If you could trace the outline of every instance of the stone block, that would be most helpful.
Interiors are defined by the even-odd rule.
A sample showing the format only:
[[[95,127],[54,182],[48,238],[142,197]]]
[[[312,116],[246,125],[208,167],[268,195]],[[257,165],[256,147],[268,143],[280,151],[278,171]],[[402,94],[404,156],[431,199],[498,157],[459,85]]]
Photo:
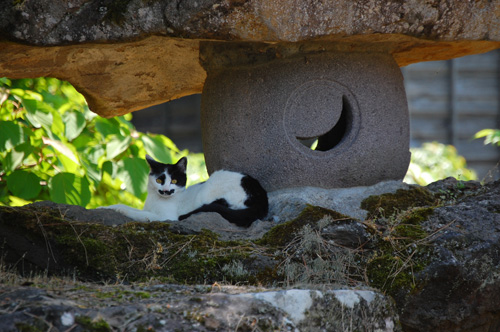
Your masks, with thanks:
[[[242,171],[258,178],[267,190],[304,186],[335,188],[372,185],[383,180],[400,180],[405,176],[410,159],[408,110],[402,75],[392,56],[386,53],[340,52],[336,53],[322,53],[300,57],[274,60],[263,63],[248,65],[209,67],[202,97],[202,133],[204,152],[209,173],[219,169]],[[313,151],[308,145],[315,140],[319,143]]]

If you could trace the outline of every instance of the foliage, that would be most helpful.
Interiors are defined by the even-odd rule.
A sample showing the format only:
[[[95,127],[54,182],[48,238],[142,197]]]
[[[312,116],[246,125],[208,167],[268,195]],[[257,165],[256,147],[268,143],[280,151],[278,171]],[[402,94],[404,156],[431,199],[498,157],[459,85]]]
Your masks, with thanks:
[[[435,142],[425,143],[419,148],[411,148],[412,157],[410,165],[404,181],[413,184],[425,185],[450,176],[464,181],[475,180],[477,177],[474,171],[467,168],[466,162],[465,158],[457,154],[456,148],[451,145],[446,145]]]
[[[69,83],[50,78],[11,80],[0,77],[0,205],[19,205],[38,200],[51,200],[58,203],[74,204],[90,208],[119,202],[140,208],[146,195],[147,175],[149,168],[144,158],[146,153],[160,161],[170,164],[188,153],[180,150],[166,136],[138,133],[130,122],[131,115],[107,119],[99,117],[90,111],[83,96],[76,91]],[[191,175],[187,184],[202,180],[207,176],[200,171],[204,166],[203,155],[190,155],[196,170],[191,166],[188,170]]]
[[[500,146],[500,129],[484,129],[475,134],[474,138],[476,139],[485,137],[483,138],[485,139],[484,144],[491,144],[495,145]]]

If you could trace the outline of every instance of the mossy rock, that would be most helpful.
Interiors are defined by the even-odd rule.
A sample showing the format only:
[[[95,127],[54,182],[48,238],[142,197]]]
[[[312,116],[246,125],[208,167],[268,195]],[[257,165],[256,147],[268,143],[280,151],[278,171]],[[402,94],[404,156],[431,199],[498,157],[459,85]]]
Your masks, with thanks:
[[[75,318],[75,322],[82,327],[83,331],[102,332],[108,332],[112,331],[111,327],[109,325],[105,320],[101,319],[100,319],[96,321],[92,320],[90,317],[84,316],[78,316]]]
[[[274,227],[259,240],[221,241],[215,233],[206,230],[194,235],[176,234],[166,222],[140,223],[132,222],[116,226],[110,226],[94,223],[65,220],[56,207],[30,207],[16,208],[0,207],[0,226],[5,244],[0,253],[13,265],[19,261],[23,262],[26,273],[30,273],[30,269],[57,274],[73,275],[82,280],[105,281],[141,281],[153,279],[163,282],[189,284],[205,284],[223,281],[233,283],[252,285],[277,285],[285,278],[279,270],[279,265],[286,256],[285,248],[300,235],[300,231],[307,226],[317,229],[319,221],[327,217],[332,224],[359,223],[359,221],[325,208],[308,206],[297,218]],[[398,236],[400,245],[428,236],[419,225],[433,210],[429,209],[413,209],[395,229],[393,236]],[[393,249],[375,235],[373,242],[380,245],[369,250],[378,250],[380,258]],[[383,270],[378,272],[374,270],[371,275],[388,277]],[[361,270],[367,260],[359,259]]]
[[[422,271],[430,264],[433,253],[433,249],[426,240],[430,234],[422,228],[422,223],[432,215],[435,207],[425,207],[423,208],[413,208],[398,214],[397,219],[393,220],[384,233],[379,235],[375,251],[366,263],[366,274],[371,286],[382,290],[395,298],[403,297],[414,292],[422,287],[418,282],[417,274]]]
[[[304,226],[317,223],[320,220],[328,216],[334,220],[349,221],[356,222],[356,220],[352,218],[332,210],[321,207],[308,205],[299,215],[298,217],[292,220],[273,227],[270,231],[265,234],[261,240],[257,241],[258,244],[282,247],[293,240],[299,230],[301,230]]]
[[[425,188],[419,187],[412,187],[408,190],[400,189],[393,193],[388,193],[377,196],[370,196],[361,202],[360,208],[368,211],[368,218],[373,219],[384,217],[389,217],[402,211],[404,211],[414,207],[420,207],[433,206],[436,204],[436,200],[433,194]]]
[[[159,222],[147,223],[137,223],[133,222],[117,226],[106,226],[102,224],[64,220],[57,210],[49,208],[16,208],[0,207],[0,227],[3,236],[0,240],[6,244],[1,249],[2,257],[6,257],[8,263],[15,264],[21,260],[26,273],[34,271],[46,271],[53,274],[65,274],[74,275],[83,280],[139,281],[154,278],[164,282],[195,283],[207,283],[224,280],[238,282],[245,280],[251,283],[257,283],[257,272],[248,268],[248,275],[235,280],[233,275],[225,273],[223,267],[237,261],[256,269],[265,267],[252,265],[256,250],[255,245],[247,241],[220,241],[215,233],[206,230],[197,235],[183,235],[172,232],[168,224]],[[260,248],[258,251],[265,252],[266,248]]]

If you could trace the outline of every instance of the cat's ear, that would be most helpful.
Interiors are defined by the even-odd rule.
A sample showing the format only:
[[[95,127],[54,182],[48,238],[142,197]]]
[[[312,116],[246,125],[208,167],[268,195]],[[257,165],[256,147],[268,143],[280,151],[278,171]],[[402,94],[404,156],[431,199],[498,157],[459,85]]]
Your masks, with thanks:
[[[146,160],[152,169],[153,166],[156,162],[152,157],[146,154]]]
[[[187,164],[187,158],[185,157],[181,158],[176,164],[176,166],[184,172],[186,172]]]
[[[152,172],[158,173],[163,171],[165,167],[165,165],[153,159],[151,156],[147,155],[146,156],[146,160],[148,163]]]

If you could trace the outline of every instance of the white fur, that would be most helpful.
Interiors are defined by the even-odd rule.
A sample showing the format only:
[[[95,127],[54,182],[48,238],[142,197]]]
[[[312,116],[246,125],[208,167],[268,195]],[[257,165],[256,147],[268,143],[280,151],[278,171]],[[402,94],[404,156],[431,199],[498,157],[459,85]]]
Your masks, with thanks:
[[[194,185],[185,189],[170,183],[171,179],[166,173],[166,182],[162,185],[155,182],[157,176],[149,176],[148,187],[148,195],[143,210],[136,209],[125,205],[115,205],[104,207],[103,208],[113,209],[136,221],[146,222],[151,221],[163,221],[167,220],[176,221],[182,216],[204,205],[219,199],[225,199],[228,203],[230,208],[237,209],[243,209],[246,207],[244,203],[247,198],[247,194],[241,186],[241,180],[244,175],[240,173],[222,170],[214,172],[206,182]],[[171,195],[160,194],[159,190],[168,191],[173,189],[176,191]]]

